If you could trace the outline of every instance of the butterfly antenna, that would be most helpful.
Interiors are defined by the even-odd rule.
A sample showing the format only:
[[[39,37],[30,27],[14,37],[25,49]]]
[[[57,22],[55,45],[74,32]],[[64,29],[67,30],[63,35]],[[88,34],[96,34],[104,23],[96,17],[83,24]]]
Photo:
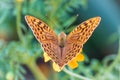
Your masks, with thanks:
[[[46,13],[46,18],[49,19],[52,24],[54,24],[54,26],[58,26],[57,23],[56,23],[51,19],[47,16],[47,15]],[[52,28],[53,28],[53,27],[52,26]]]
[[[69,28],[73,23],[70,23],[65,29]],[[76,14],[75,18],[76,16],[76,19],[79,15],[80,14]]]

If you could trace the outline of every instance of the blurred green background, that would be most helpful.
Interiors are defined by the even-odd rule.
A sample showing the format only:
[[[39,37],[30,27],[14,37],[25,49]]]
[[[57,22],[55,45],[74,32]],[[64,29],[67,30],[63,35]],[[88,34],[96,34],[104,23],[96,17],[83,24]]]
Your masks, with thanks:
[[[120,27],[120,0],[0,0],[0,80],[120,80],[120,46]],[[51,62],[45,63],[44,64],[43,56],[43,52],[41,49],[40,45],[36,40],[28,26],[25,21],[24,16],[27,15],[31,15],[40,19],[47,23],[56,33],[57,34],[63,31],[67,34],[79,24],[84,21],[88,19],[96,16],[100,16],[102,20],[100,24],[93,34],[84,46],[83,49],[83,53],[85,56],[85,60],[84,62],[80,62],[78,67],[76,69],[72,70],[67,66],[60,72],[55,72],[52,68]]]

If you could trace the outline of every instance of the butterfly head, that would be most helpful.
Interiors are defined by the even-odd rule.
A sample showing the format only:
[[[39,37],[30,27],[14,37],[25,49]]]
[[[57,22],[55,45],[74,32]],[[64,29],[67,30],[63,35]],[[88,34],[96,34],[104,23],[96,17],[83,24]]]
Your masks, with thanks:
[[[58,36],[58,43],[61,48],[64,47],[66,40],[66,34],[63,32],[61,32]]]

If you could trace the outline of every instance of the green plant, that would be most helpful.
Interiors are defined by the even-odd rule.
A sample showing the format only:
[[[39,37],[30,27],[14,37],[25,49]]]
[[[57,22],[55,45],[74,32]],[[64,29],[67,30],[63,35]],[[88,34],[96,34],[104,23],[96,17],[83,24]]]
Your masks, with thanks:
[[[7,36],[4,36],[5,42],[1,39],[0,42],[0,79],[3,80],[17,80],[22,79],[20,80],[25,80],[24,74],[26,74],[26,73],[25,69],[21,66],[22,64],[28,67],[34,76],[35,80],[47,80],[47,78],[43,73],[38,67],[36,63],[36,59],[43,56],[42,55],[43,53],[39,44],[37,41],[33,40],[34,38],[30,30],[27,29],[24,17],[26,15],[32,15],[38,18],[39,18],[48,24],[57,34],[62,31],[68,33],[73,29],[75,25],[73,24],[76,20],[78,16],[73,13],[75,9],[78,9],[81,5],[84,9],[87,5],[87,0],[38,0],[10,0],[12,1],[6,0],[1,0],[0,3],[2,8],[0,8],[0,14],[3,16],[0,16],[0,26],[2,34],[4,34],[4,30],[6,32],[9,38],[14,37],[16,38],[9,41],[5,38]],[[89,79],[102,80],[100,79],[107,80],[112,74],[112,79],[113,79],[117,80],[120,70],[119,65],[120,60],[118,56],[120,55],[120,50],[116,59],[112,59],[113,62],[109,65],[107,63],[111,60],[111,56],[109,56],[103,60],[103,63],[96,59],[89,60],[89,59],[86,54],[85,56],[85,63],[84,63],[79,63],[79,67],[77,69],[73,70],[69,69],[67,66],[64,70],[59,73],[52,72],[53,75],[50,75],[53,77],[49,77],[49,80],[57,79],[66,80],[70,79],[71,80],[78,80],[82,79],[86,80]],[[85,65],[86,62],[90,64],[89,65]],[[14,32],[18,34],[16,34],[12,33]],[[8,6],[10,7],[5,7]],[[71,75],[73,76],[68,76]]]

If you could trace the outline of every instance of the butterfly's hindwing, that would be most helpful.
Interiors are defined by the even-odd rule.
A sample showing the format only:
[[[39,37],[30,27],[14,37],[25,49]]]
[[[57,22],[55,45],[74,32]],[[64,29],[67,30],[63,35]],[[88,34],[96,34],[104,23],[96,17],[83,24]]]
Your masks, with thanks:
[[[58,56],[60,56],[59,52],[60,54],[61,52],[61,51],[58,45],[53,44],[48,41],[49,42],[43,42],[42,45],[43,49],[53,61],[57,64],[59,61],[60,60]]]
[[[78,52],[79,54],[82,48],[82,45],[81,44],[76,42],[76,43],[67,44],[63,49],[62,55],[63,54],[62,58],[65,65],[67,63],[75,57]]]

